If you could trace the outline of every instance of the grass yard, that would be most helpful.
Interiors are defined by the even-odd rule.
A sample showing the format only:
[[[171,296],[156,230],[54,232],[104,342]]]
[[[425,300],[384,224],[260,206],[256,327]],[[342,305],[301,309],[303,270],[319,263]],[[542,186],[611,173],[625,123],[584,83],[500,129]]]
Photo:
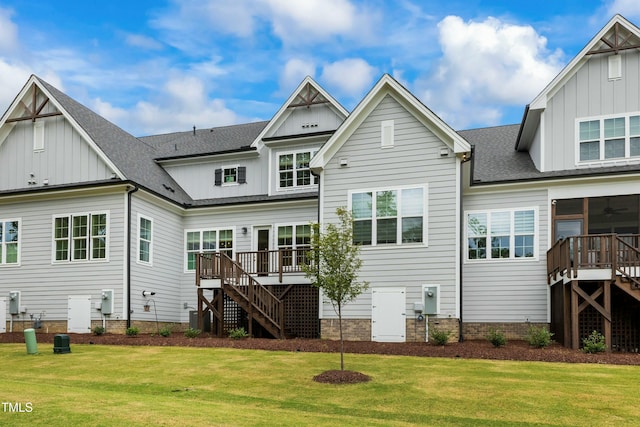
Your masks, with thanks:
[[[587,364],[494,361],[345,354],[346,368],[372,376],[372,382],[350,385],[329,385],[312,382],[312,377],[326,370],[339,368],[339,354],[273,352],[211,348],[147,347],[75,345],[71,344],[72,354],[53,354],[52,345],[38,345],[40,354],[27,356],[24,344],[0,344],[0,363],[2,374],[0,381],[0,425],[94,426],[205,425],[243,426],[305,425],[322,426],[444,426],[547,425],[610,426],[637,425],[640,415],[640,367]]]

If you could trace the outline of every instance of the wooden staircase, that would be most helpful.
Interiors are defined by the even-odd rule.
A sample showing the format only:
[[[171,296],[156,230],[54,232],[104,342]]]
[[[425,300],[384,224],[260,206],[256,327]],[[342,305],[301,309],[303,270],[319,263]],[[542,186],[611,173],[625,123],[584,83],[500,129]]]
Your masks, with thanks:
[[[212,289],[201,286],[201,278],[212,279],[219,279],[222,292],[230,298],[247,313],[249,329],[248,334],[252,335],[252,325],[254,320],[268,332],[276,338],[284,338],[284,306],[281,300],[274,295],[265,287],[258,282],[242,268],[240,264],[222,253],[211,253],[207,254],[198,254],[196,261],[196,284],[199,288],[198,300],[199,327],[202,331],[203,312],[210,309],[221,325],[224,323],[224,309],[220,309],[222,298],[220,294],[215,300],[209,301],[204,296],[203,289]]]

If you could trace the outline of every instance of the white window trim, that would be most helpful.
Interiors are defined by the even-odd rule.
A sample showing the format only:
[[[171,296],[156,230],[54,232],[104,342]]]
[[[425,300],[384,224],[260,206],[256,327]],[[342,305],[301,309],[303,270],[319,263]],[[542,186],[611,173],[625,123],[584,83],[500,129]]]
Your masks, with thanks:
[[[521,207],[498,209],[473,210],[465,211],[463,224],[464,230],[464,243],[463,247],[464,253],[464,263],[491,263],[495,262],[499,263],[512,262],[532,262],[539,261],[539,216],[538,207],[532,206],[530,207]],[[487,245],[486,249],[487,253],[487,258],[481,259],[469,259],[469,253],[468,216],[471,214],[491,214],[497,212],[509,212],[512,220],[510,226],[510,258],[489,258],[491,249],[490,242],[490,218],[488,218],[487,233]],[[534,257],[515,257],[513,251],[515,247],[515,223],[512,218],[515,212],[534,210],[534,242],[533,240],[534,253]]]
[[[622,55],[618,54],[608,56],[608,81],[614,81],[622,79]]]
[[[65,264],[101,263],[109,262],[111,244],[110,239],[111,226],[110,221],[110,210],[105,211],[83,212],[53,214],[52,219],[51,250],[52,254],[51,263],[56,265]],[[105,252],[105,258],[93,258],[93,249],[91,243],[92,236],[91,233],[91,220],[88,224],[88,238],[89,242],[87,250],[88,254],[87,259],[73,260],[73,250],[72,217],[85,216],[89,217],[106,214],[106,224],[107,228],[105,238],[106,249]],[[69,233],[68,260],[56,260],[55,231],[55,218],[69,217]]]
[[[292,242],[291,249],[296,250],[299,248],[296,242],[296,227],[298,226],[305,225],[310,227],[310,232],[313,233],[313,229],[312,225],[308,222],[292,222],[288,223],[282,223],[274,224],[275,233],[273,241],[274,250],[279,250],[280,248],[278,241],[278,232],[280,227],[292,227]],[[294,266],[297,265],[297,258],[293,258],[292,262]],[[304,246],[305,247],[310,248],[311,244]]]
[[[239,185],[238,178],[238,172],[239,164],[235,164],[237,165],[225,165],[221,166],[222,172],[222,181],[221,185],[224,187],[225,186],[234,186]],[[236,179],[234,182],[225,182],[225,169],[235,169],[236,173],[235,175]]]
[[[154,223],[153,219],[147,216],[137,213],[137,243],[136,262],[142,265],[153,266],[153,250],[154,244],[153,240],[154,227]],[[140,235],[141,227],[141,223],[140,225],[142,219],[149,221],[151,225],[151,234],[149,242],[149,261],[145,261],[140,259],[140,248],[142,239]]]
[[[0,258],[0,268],[4,268],[17,267],[21,265],[21,251],[22,247],[21,243],[22,233],[22,218],[8,218],[6,219],[0,219],[0,223],[4,228],[4,223],[17,221],[18,222],[17,259],[17,263],[6,263],[6,244],[4,238],[6,230],[2,229],[2,240],[0,240],[0,246],[2,249],[2,254]]]
[[[198,253],[205,253],[202,249],[202,233],[206,231],[216,231],[216,250],[213,252],[219,252],[220,249],[219,244],[220,243],[219,236],[219,231],[232,230],[232,254],[231,258],[235,260],[236,248],[236,241],[237,231],[235,226],[230,226],[228,227],[200,228],[194,229],[185,229],[183,235],[183,242],[182,246],[183,254],[183,272],[192,274],[195,270],[188,269],[188,252],[186,247],[187,243],[187,237],[188,233],[193,232],[200,232],[200,248]]]
[[[45,128],[45,123],[43,120],[39,120],[33,123],[33,152],[42,152],[45,148],[44,144]]]
[[[311,184],[307,185],[294,185],[290,187],[280,187],[280,179],[279,158],[281,155],[294,154],[293,171],[294,183],[297,178],[296,157],[298,153],[303,153],[310,152],[310,161],[320,149],[317,147],[312,148],[306,148],[294,150],[282,150],[275,153],[275,161],[276,183],[276,191],[280,192],[297,191],[301,189],[313,189],[319,187],[315,182],[315,177],[312,173],[310,176]]]
[[[616,164],[636,164],[640,163],[640,156],[630,156],[630,122],[629,118],[633,116],[640,116],[640,112],[631,112],[622,114],[613,114],[597,116],[576,118],[574,127],[575,153],[575,167],[591,167],[600,165],[609,166]],[[625,156],[617,158],[607,159],[604,158],[605,152],[604,121],[608,119],[614,119],[617,118],[625,118]],[[600,158],[596,160],[580,160],[580,123],[589,121],[599,121],[600,125],[599,148]],[[611,138],[615,140],[620,138]]]
[[[386,149],[393,148],[394,144],[395,137],[394,120],[382,120],[381,123],[381,148]]]
[[[423,242],[402,243],[402,231],[400,225],[397,230],[397,243],[391,243],[377,244],[377,234],[373,223],[374,213],[372,211],[372,241],[371,245],[360,245],[361,250],[382,249],[414,247],[428,247],[428,224],[429,216],[428,203],[429,199],[428,184],[409,185],[390,187],[384,187],[364,189],[348,190],[348,211],[352,211],[352,194],[371,192],[374,194],[380,191],[399,191],[407,189],[423,188]],[[401,211],[402,206],[398,206],[398,211],[397,218],[402,219]]]

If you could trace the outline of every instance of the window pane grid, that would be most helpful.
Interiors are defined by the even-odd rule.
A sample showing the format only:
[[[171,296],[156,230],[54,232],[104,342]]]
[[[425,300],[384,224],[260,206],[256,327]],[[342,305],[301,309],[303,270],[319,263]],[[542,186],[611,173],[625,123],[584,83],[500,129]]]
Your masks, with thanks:
[[[209,230],[187,231],[185,239],[186,251],[186,267],[187,271],[195,270],[197,253],[212,253],[217,251],[226,255],[233,259],[233,230],[229,229],[225,229],[217,230]]]
[[[535,257],[535,210],[517,210],[513,211],[496,211],[484,213],[467,213],[467,255],[469,260],[486,259],[527,258]],[[487,239],[490,240],[491,250],[487,252]]]
[[[353,240],[355,244],[368,245],[408,243],[422,243],[424,239],[425,192],[423,187],[414,188],[379,190],[374,192],[351,193],[351,207],[354,220],[353,229]]]
[[[578,129],[578,151],[579,161],[615,160],[640,156],[640,115],[628,116],[606,118],[579,122]]]

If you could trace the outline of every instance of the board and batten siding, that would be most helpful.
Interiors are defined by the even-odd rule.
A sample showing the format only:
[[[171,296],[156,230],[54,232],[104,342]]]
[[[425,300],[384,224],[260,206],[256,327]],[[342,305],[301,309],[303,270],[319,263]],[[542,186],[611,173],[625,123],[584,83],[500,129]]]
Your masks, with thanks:
[[[640,55],[635,49],[618,52],[622,60],[622,78],[617,80],[608,80],[608,55],[591,55],[589,59],[549,100],[543,114],[544,122],[544,151],[546,171],[574,169],[577,162],[576,155],[576,119],[635,112],[640,112]]]
[[[337,129],[344,119],[326,104],[319,104],[306,107],[300,107],[294,108],[283,123],[267,137],[276,137],[292,135],[300,135],[333,130]]]
[[[268,186],[265,178],[268,172],[268,161],[267,156],[259,157],[254,154],[250,157],[244,156],[219,158],[199,162],[191,161],[174,165],[164,165],[163,167],[190,196],[196,200],[267,194]],[[215,170],[225,167],[246,167],[246,183],[215,186]]]
[[[123,295],[125,291],[124,276],[125,212],[126,194],[122,191],[117,193],[80,197],[72,197],[42,200],[25,200],[15,203],[0,203],[0,218],[20,218],[20,252],[21,262],[19,266],[0,266],[0,294],[6,295],[13,290],[21,291],[21,305],[28,307],[25,321],[30,321],[29,314],[38,315],[44,313],[42,320],[66,320],[68,313],[68,295],[90,295],[92,300],[91,320],[101,320],[101,315],[93,306],[93,302],[101,301],[101,290],[106,289],[114,289],[114,311],[110,319],[124,319]],[[53,218],[58,215],[108,212],[108,261],[92,261],[53,263]]]
[[[183,217],[180,209],[164,201],[159,200],[138,191],[132,198],[131,223],[131,296],[131,320],[148,321],[155,321],[156,310],[158,319],[162,322],[174,322],[181,318],[184,310],[180,286],[180,282],[183,266]],[[140,216],[152,221],[151,258],[151,263],[139,262],[139,248]],[[142,295],[145,290],[157,293],[149,298]],[[144,304],[151,304],[151,311],[145,313]],[[190,286],[195,294],[195,287],[193,282]]]
[[[522,190],[520,191],[484,192],[464,196],[465,226],[466,228],[466,212],[526,208],[537,208],[537,259],[519,260],[508,259],[498,260],[465,260],[463,266],[462,286],[463,308],[463,322],[548,322],[548,295],[549,291],[546,279],[546,252],[549,247],[549,204],[547,190]],[[463,251],[466,251],[466,241],[463,245]]]
[[[441,150],[447,146],[407,111],[392,96],[385,96],[325,167],[323,174],[322,191],[322,214],[324,223],[336,222],[335,208],[348,206],[349,190],[372,190],[411,186],[426,186],[427,210],[425,221],[427,245],[395,245],[363,246],[361,250],[362,267],[359,278],[370,282],[370,287],[405,287],[407,291],[406,298],[408,316],[413,314],[413,302],[422,302],[422,284],[440,284],[441,317],[455,317],[457,308],[456,275],[458,260],[456,249],[456,199],[458,180],[455,155],[441,156]],[[371,288],[343,308],[344,318],[371,318]],[[381,121],[394,120],[394,147],[381,149]],[[330,304],[323,304],[322,313],[323,318],[335,318],[336,314]],[[340,159],[347,159],[348,166],[340,167]]]
[[[56,116],[38,120],[36,124],[44,123],[44,149],[40,151],[34,151],[34,123],[27,121],[18,122],[6,138],[0,145],[0,191],[33,187],[43,186],[43,180],[47,179],[50,186],[63,184],[87,182],[110,179],[113,172],[99,155],[71,125],[63,116]],[[29,184],[32,173],[35,183]]]

